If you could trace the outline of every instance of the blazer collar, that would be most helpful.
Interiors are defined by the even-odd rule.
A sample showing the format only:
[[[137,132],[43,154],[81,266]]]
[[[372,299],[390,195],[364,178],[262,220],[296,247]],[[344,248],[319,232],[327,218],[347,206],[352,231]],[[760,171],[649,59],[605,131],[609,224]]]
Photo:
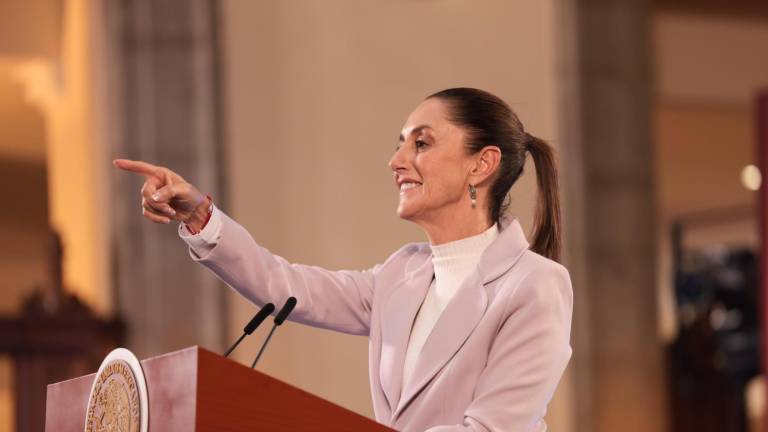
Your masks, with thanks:
[[[478,264],[478,269],[484,284],[496,279],[502,275],[514,265],[523,253],[530,246],[518,218],[502,219],[500,226],[500,230],[499,237],[486,248]]]
[[[434,272],[431,261],[431,249],[427,243],[423,243],[417,252],[420,256],[414,269],[407,272],[403,280],[385,303],[383,311],[382,346],[379,372],[382,389],[389,404],[393,422],[408,405],[442,368],[459,349],[472,332],[486,310],[488,298],[484,285],[498,278],[511,268],[529,246],[518,219],[502,221],[499,236],[484,250],[476,269],[462,284],[439,318],[424,344],[413,373],[405,388],[401,388],[405,352],[415,318],[429,288]]]

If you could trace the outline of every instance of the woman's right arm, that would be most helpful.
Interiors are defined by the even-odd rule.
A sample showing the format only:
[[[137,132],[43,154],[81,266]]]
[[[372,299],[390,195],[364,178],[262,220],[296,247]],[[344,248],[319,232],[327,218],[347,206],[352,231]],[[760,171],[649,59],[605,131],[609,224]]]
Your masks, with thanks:
[[[214,212],[204,230],[195,236],[190,236],[184,233],[185,228],[180,227],[180,234],[190,245],[190,257],[209,269],[220,279],[250,301],[260,306],[272,301],[278,308],[291,296],[297,297],[297,305],[291,316],[291,320],[314,326],[352,334],[367,335],[369,331],[371,306],[373,295],[374,275],[378,266],[364,271],[339,270],[334,271],[315,266],[291,263],[256,243],[248,231],[218,208],[214,208]],[[197,236],[209,238],[193,244]],[[208,243],[212,238],[216,244]]]
[[[193,259],[210,269],[216,276],[249,300],[260,306],[268,302],[273,302],[279,307],[291,296],[297,297],[297,305],[290,320],[352,334],[366,335],[369,331],[374,278],[379,265],[367,270],[359,271],[345,270],[333,271],[314,266],[294,264],[258,245],[244,228],[215,207],[207,228],[219,227],[213,236],[214,242],[209,239],[201,241],[200,233],[196,234],[196,239],[185,239],[194,247],[190,254]],[[200,221],[210,202],[200,191],[171,170],[139,161],[118,159],[113,162],[116,167],[143,175],[146,180],[141,190],[142,200],[142,214],[151,221],[166,224],[173,220],[184,222],[196,231],[203,228]]]

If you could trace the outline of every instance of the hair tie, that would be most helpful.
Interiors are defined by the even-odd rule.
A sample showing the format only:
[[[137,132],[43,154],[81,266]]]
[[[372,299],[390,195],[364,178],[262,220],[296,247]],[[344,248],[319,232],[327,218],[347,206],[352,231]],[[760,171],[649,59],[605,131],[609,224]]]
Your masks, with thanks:
[[[524,132],[524,147],[526,151],[530,152],[532,147],[533,147],[534,137],[527,132]]]

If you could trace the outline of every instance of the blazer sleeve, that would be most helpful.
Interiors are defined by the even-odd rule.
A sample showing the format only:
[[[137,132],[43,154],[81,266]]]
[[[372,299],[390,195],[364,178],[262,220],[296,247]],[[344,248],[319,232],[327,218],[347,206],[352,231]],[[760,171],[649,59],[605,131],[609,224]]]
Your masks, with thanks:
[[[543,419],[552,396],[571,356],[570,335],[573,301],[571,282],[567,270],[558,263],[556,266],[539,269],[526,276],[514,294],[508,300],[506,318],[500,328],[489,353],[487,365],[479,377],[472,402],[465,411],[463,424],[432,427],[427,432],[483,431],[488,432],[522,432],[545,431],[546,425]]]
[[[374,276],[381,264],[362,271],[345,270],[333,271],[319,267],[292,263],[257,244],[247,230],[221,211],[221,236],[216,246],[202,256],[198,256],[193,250],[188,250],[191,258],[209,269],[222,281],[256,305],[261,306],[271,301],[279,308],[291,295],[297,298],[297,304],[289,320],[313,326],[359,335],[367,335],[369,331],[374,282]]]

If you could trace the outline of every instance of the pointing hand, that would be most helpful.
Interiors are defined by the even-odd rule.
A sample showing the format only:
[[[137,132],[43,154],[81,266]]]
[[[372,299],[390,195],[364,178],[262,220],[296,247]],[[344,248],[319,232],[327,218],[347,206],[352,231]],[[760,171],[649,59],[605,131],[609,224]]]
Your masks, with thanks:
[[[140,191],[142,199],[142,215],[153,222],[166,224],[173,220],[178,220],[184,222],[191,228],[199,231],[205,219],[210,202],[209,198],[203,194],[194,186],[186,181],[179,175],[168,168],[154,165],[145,162],[125,159],[114,159],[113,164],[118,168],[145,176],[145,181]]]

